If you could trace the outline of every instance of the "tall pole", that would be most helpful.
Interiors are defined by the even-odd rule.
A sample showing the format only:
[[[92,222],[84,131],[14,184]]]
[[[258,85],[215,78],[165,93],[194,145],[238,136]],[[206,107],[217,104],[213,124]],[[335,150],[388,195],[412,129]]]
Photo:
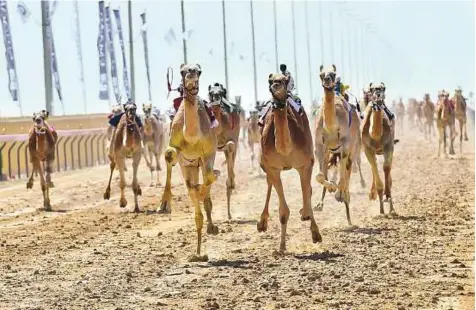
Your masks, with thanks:
[[[294,76],[296,93],[298,89],[297,85],[299,85],[298,80],[298,73],[297,60],[297,56],[296,45],[297,47],[296,40],[296,35],[295,16],[295,12],[294,1],[292,1],[292,19],[293,39],[293,43],[294,63],[294,69],[295,74]]]
[[[128,11],[129,33],[129,38],[130,60],[130,64],[131,86],[131,98],[132,102],[135,102],[135,85],[134,56],[133,41],[134,41],[133,37],[132,16],[132,4],[131,0],[129,0],[128,3]]]
[[[321,64],[325,66],[326,66],[325,61],[326,60],[325,57],[324,40],[323,35],[323,14],[322,1],[319,1],[319,25],[320,37],[321,57]],[[307,0],[306,2],[306,22],[307,20]]]
[[[340,23],[340,27],[341,26],[339,30],[341,32],[340,39],[341,37],[340,48],[340,54],[341,62],[340,66],[341,68],[340,70],[341,74],[340,74],[343,79],[345,79],[345,73],[346,69],[345,64],[345,54],[344,50],[345,46],[345,37],[341,34],[345,33],[345,26],[343,22]],[[339,10],[339,14],[340,20],[344,20],[344,17],[342,11]]]
[[[250,12],[251,22],[252,38],[253,58],[254,87],[254,102],[258,102],[257,87],[257,77],[256,58],[256,52],[255,39],[254,20],[253,8],[253,4],[252,0],[250,0]]]
[[[335,58],[334,50],[335,46],[335,38],[333,32],[334,25],[333,22],[333,12],[332,7],[329,7],[329,15],[330,33],[330,49],[331,47],[330,54],[330,60],[334,65],[335,61],[336,63]],[[332,2],[329,2],[328,5],[332,6]]]
[[[228,94],[230,94],[229,83],[228,70],[227,51],[227,44],[226,25],[225,4],[225,0],[222,0],[222,7],[223,27],[223,31],[224,51],[224,57],[225,77],[225,83]]]
[[[186,27],[185,22],[184,2],[184,0],[181,0],[181,12],[182,24],[183,48],[184,64],[186,64],[188,63],[187,58],[187,44],[185,36]]]
[[[51,39],[48,34],[48,27],[50,27],[49,1],[41,1],[42,25],[43,52],[44,75],[45,97],[45,106],[46,110],[51,114],[49,115],[54,115],[53,98],[52,70],[51,65]]]
[[[76,42],[78,54],[78,58],[80,67],[80,80],[82,87],[82,94],[84,109],[84,114],[87,114],[87,107],[86,90],[84,76],[84,65],[82,55],[82,51],[80,23],[79,15],[78,2],[79,1],[75,0],[74,3],[75,18],[76,28]]]
[[[347,18],[343,19],[347,21],[347,36],[348,58],[348,68],[349,76],[348,74],[349,81],[349,85],[352,85],[352,87],[354,83],[353,74],[353,70],[354,72],[352,65],[353,64],[352,53],[351,41],[352,37],[351,33],[352,31],[349,19]]]
[[[306,0],[305,3],[305,22],[306,28],[307,44],[308,64],[309,84],[310,97],[309,100],[312,101],[313,99],[313,93],[311,68],[312,68],[311,62],[310,43],[309,25],[308,16],[308,1]]]
[[[274,21],[274,25],[275,43],[275,56],[276,68],[276,72],[279,72],[278,59],[278,40],[277,21],[277,15],[276,4],[276,0],[273,0],[273,5]]]

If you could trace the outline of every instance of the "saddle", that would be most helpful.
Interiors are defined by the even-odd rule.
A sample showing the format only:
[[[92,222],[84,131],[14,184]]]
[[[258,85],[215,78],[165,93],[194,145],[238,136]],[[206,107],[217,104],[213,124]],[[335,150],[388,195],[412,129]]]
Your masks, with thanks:
[[[303,109],[300,98],[289,93],[288,94],[287,102],[298,114],[302,115],[304,110]],[[273,99],[269,99],[264,105],[260,112],[259,116],[258,125],[262,127],[263,125],[264,127],[264,120],[271,108],[273,103]],[[294,99],[297,98],[297,100]]]
[[[242,112],[242,108],[240,106],[233,103],[229,101],[225,98],[223,97],[221,100],[221,107],[226,111],[224,112],[230,113],[237,112],[238,114]]]

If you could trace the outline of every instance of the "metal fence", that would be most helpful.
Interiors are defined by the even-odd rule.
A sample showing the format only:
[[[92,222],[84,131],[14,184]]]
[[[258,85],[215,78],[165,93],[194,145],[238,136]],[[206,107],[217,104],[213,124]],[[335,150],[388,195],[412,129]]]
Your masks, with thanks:
[[[107,132],[107,128],[96,128],[92,129],[64,130],[57,130],[58,136],[58,140],[56,146],[56,156],[54,166],[55,172],[79,169],[108,163],[106,151]],[[29,172],[32,167],[28,153],[28,134],[14,134],[12,135],[0,135],[0,181],[25,178],[29,175]]]

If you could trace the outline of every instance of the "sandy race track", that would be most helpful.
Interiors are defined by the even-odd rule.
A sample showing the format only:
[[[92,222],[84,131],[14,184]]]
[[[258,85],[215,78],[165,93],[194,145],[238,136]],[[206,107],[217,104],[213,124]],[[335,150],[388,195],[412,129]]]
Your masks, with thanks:
[[[351,176],[351,216],[356,227],[348,228],[343,204],[338,204],[332,195],[327,195],[323,212],[314,213],[323,237],[323,244],[312,244],[308,222],[301,222],[299,214],[302,202],[299,178],[296,171],[283,173],[285,189],[292,216],[288,225],[288,254],[278,256],[279,231],[276,196],[273,189],[271,201],[271,217],[267,233],[257,233],[256,223],[265,201],[266,183],[263,177],[249,171],[249,155],[241,147],[237,167],[237,189],[232,199],[233,220],[227,221],[225,177],[221,176],[212,189],[213,215],[221,232],[216,236],[205,235],[202,250],[209,258],[209,262],[191,263],[188,259],[196,247],[194,216],[178,167],[174,171],[172,217],[155,214],[132,214],[132,190],[126,187],[128,210],[119,209],[118,181],[114,179],[111,201],[103,201],[102,196],[108,178],[108,167],[54,174],[55,187],[51,193],[53,212],[44,213],[36,209],[41,206],[39,182],[27,193],[24,180],[0,184],[0,309],[313,309],[474,309],[474,140],[465,143],[463,158],[459,154],[459,142],[454,146],[458,154],[447,159],[436,159],[437,142],[426,142],[419,131],[414,138],[409,134],[398,136],[402,140],[396,146],[393,173],[393,195],[398,216],[378,216],[378,202],[368,202],[368,186],[363,190],[356,173]],[[149,188],[149,173],[143,164],[138,177],[144,193],[140,200],[142,209],[156,210],[164,187]],[[369,165],[362,153],[364,175],[368,185],[371,179]],[[313,172],[313,204],[317,202],[322,188],[316,184]],[[220,166],[224,157],[220,153],[215,166]],[[131,172],[130,168],[127,174],[130,183]]]

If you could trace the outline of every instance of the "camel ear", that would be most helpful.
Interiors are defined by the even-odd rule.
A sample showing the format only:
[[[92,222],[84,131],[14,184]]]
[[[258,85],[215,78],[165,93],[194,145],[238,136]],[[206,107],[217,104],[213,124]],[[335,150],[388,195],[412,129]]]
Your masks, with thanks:
[[[143,102],[142,108],[144,109],[145,108],[145,104]]]
[[[324,68],[324,66],[322,64],[320,67],[320,72],[322,72]]]
[[[369,88],[371,88],[373,84],[372,81],[369,85]]]
[[[333,63],[332,66],[335,73],[336,71],[336,67]]]
[[[200,78],[202,71],[201,66],[198,64],[195,65],[197,66],[199,70],[198,75]]]
[[[35,120],[37,114],[35,113],[33,113],[33,115],[32,119]]]
[[[208,91],[210,91],[212,86],[210,84],[208,87]]]
[[[182,68],[186,65],[182,63],[180,66],[180,70],[182,70]]]
[[[274,76],[273,75],[271,72],[268,77],[268,82],[270,86],[272,83],[272,79],[270,79]]]
[[[43,110],[45,115],[45,118],[48,118],[49,115],[49,111],[45,110]]]

